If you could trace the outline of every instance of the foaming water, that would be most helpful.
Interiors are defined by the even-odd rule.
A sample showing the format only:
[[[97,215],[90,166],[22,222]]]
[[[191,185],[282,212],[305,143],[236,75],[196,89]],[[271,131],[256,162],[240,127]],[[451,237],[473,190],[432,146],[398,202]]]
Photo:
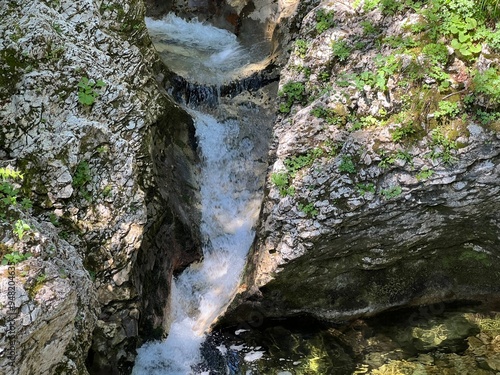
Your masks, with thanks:
[[[203,251],[204,257],[202,262],[193,264],[174,280],[171,297],[171,304],[173,311],[172,321],[168,337],[165,341],[146,344],[139,349],[133,375],[181,375],[194,374],[193,366],[200,362],[200,348],[205,334],[217,318],[225,309],[235,293],[245,264],[246,255],[254,237],[253,226],[257,218],[261,201],[259,195],[248,191],[249,178],[256,178],[253,174],[245,172],[254,169],[253,161],[243,156],[252,148],[252,142],[239,140],[239,123],[235,120],[220,122],[211,116],[194,111],[190,111],[195,119],[196,133],[201,150],[202,162],[201,188],[202,210],[201,235],[205,244]]]
[[[160,20],[155,20],[151,18],[146,18],[146,24],[153,42],[163,61],[176,73],[191,81],[206,84],[220,84],[235,77],[240,69],[249,63],[250,54],[240,44],[235,35],[227,31],[200,22],[196,20],[187,21],[170,13]]]

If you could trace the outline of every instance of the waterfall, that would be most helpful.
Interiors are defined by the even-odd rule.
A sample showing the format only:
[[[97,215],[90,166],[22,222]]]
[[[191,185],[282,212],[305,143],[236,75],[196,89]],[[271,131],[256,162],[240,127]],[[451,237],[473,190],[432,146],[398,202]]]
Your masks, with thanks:
[[[257,219],[262,198],[255,190],[256,180],[255,171],[259,170],[256,159],[250,156],[255,146],[250,138],[241,134],[242,124],[231,115],[231,119],[219,120],[213,116],[191,108],[186,108],[194,118],[201,159],[201,193],[202,215],[200,228],[203,244],[203,260],[190,266],[174,280],[171,295],[171,326],[166,341],[147,343],[139,349],[133,375],[184,375],[197,373],[192,367],[201,361],[200,347],[209,328],[223,312],[235,294],[246,260],[246,256],[254,237],[253,226]],[[221,85],[247,63],[247,55],[232,33],[196,22],[187,22],[173,15],[169,15],[161,21],[146,20],[157,49],[169,51],[167,59],[173,61],[170,67],[177,73],[197,82]]]

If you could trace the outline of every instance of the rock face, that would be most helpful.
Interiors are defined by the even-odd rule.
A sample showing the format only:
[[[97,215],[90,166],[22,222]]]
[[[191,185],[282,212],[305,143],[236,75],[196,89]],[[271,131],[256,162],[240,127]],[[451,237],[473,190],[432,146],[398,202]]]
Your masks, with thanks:
[[[141,1],[62,1],[55,2],[27,1],[3,2],[0,7],[0,168],[22,172],[25,178],[2,176],[0,224],[1,256],[15,268],[15,308],[9,310],[9,265],[2,265],[1,326],[2,331],[1,346],[14,348],[15,360],[11,363],[4,348],[0,356],[0,372],[16,374],[75,374],[100,373],[127,373],[133,360],[140,332],[148,338],[157,330],[162,333],[164,309],[169,293],[168,284],[172,273],[198,257],[196,209],[185,210],[186,205],[197,207],[194,130],[190,117],[168,99],[158,83],[168,74],[156,57],[144,25],[144,7]]]
[[[388,308],[452,300],[480,300],[499,297],[499,209],[500,139],[496,120],[488,121],[481,117],[482,110],[497,114],[498,105],[493,103],[479,84],[486,70],[492,69],[498,77],[498,55],[485,39],[481,52],[467,59],[444,43],[456,37],[451,32],[438,41],[425,34],[419,39],[411,31],[415,23],[430,31],[437,27],[428,15],[438,13],[429,6],[418,13],[412,9],[391,10],[336,2],[320,4],[306,15],[290,47],[291,55],[281,77],[281,114],[274,128],[274,162],[269,171],[266,195],[252,259],[246,273],[246,287],[233,304],[233,312],[240,320],[257,309],[263,316],[290,316],[306,313],[322,319],[337,321],[375,314]],[[435,50],[431,52],[417,40],[427,40]]]

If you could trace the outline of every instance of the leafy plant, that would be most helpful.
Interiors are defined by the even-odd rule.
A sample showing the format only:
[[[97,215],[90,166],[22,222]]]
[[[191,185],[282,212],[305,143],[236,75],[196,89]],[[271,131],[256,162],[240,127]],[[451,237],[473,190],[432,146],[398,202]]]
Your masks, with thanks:
[[[295,41],[295,51],[298,56],[302,58],[305,58],[309,46],[308,45],[307,41],[300,39],[299,39]]]
[[[434,171],[425,167],[418,173],[417,173],[416,177],[418,181],[426,180],[427,179],[433,175]]]
[[[359,183],[355,186],[357,186],[358,192],[361,196],[363,196],[368,193],[375,193],[375,185],[372,183],[365,184],[363,183]]]
[[[11,265],[15,265],[25,260],[29,259],[32,255],[31,253],[27,253],[23,254],[17,251],[4,255],[1,263],[2,265],[6,265],[10,264]]]
[[[280,172],[276,173],[271,174],[271,180],[278,188],[281,196],[293,195],[295,191],[293,187],[289,187],[289,177],[288,173]]]
[[[294,178],[299,170],[306,167],[312,165],[315,160],[320,157],[324,154],[323,150],[320,148],[315,148],[307,153],[308,154],[295,156],[285,159],[284,163],[291,177]]]
[[[413,122],[410,123],[402,125],[391,132],[391,137],[393,141],[398,142],[406,139],[413,135],[416,131],[413,126]]]
[[[445,120],[446,119],[451,119],[455,117],[459,114],[460,110],[457,102],[444,101],[440,101],[438,104],[439,109],[433,113],[436,120],[441,121]]]
[[[316,12],[316,23],[315,27],[318,34],[320,34],[324,32],[330,28],[334,26],[334,13],[335,12],[331,11],[328,12],[323,9],[321,9]]]
[[[100,94],[100,89],[106,86],[106,84],[104,81],[100,80],[95,81],[86,77],[82,77],[77,85],[78,89],[78,98],[79,102],[83,105],[89,106],[93,105],[96,99]]]
[[[341,163],[339,165],[339,171],[347,173],[356,173],[356,168],[351,156],[349,155],[343,155],[341,159]]]
[[[89,163],[86,161],[82,161],[77,165],[72,181],[72,185],[75,190],[79,191],[86,200],[90,201],[92,198],[88,191],[83,189],[86,184],[92,180]]]
[[[464,21],[459,15],[455,14],[450,18],[449,22],[450,24],[449,31],[456,36],[451,42],[452,48],[462,56],[468,58],[480,53],[482,49],[481,44],[473,42],[473,33],[478,24],[475,18],[468,17]]]
[[[285,103],[281,103],[279,108],[280,112],[285,113],[289,113],[292,105],[296,102],[302,102],[304,98],[305,91],[305,87],[304,83],[300,82],[289,82],[284,85],[282,89],[279,93],[279,96],[285,97],[286,101]]]
[[[380,192],[384,197],[386,199],[390,199],[394,198],[398,196],[402,193],[402,188],[398,185],[394,186],[393,186],[386,189],[382,189]]]
[[[24,221],[20,219],[14,223],[14,227],[13,232],[18,236],[19,240],[22,240],[27,231],[31,230],[31,227]]]
[[[483,95],[488,99],[490,105],[496,105],[500,104],[500,76],[496,68],[491,67],[482,72],[475,72],[473,80],[473,89],[475,93]]]
[[[431,132],[431,136],[432,144],[434,148],[429,156],[433,159],[441,158],[442,161],[447,164],[451,164],[455,159],[453,155],[453,150],[456,150],[457,146],[456,142],[448,139],[440,128],[436,128]]]
[[[345,62],[349,57],[351,53],[351,49],[348,45],[346,41],[342,40],[337,40],[339,41],[334,41],[331,43],[332,53],[333,57],[337,59],[337,60],[341,62]]]
[[[313,203],[304,204],[300,203],[298,203],[298,209],[303,212],[307,215],[311,217],[314,217],[318,215],[318,210],[315,208]]]

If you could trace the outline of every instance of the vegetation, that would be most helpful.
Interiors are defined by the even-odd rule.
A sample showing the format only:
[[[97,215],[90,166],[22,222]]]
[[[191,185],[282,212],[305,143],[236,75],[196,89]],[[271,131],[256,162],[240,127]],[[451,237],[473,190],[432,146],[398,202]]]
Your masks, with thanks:
[[[32,256],[31,253],[27,253],[23,254],[17,251],[15,251],[4,255],[1,264],[4,265],[15,265],[30,258]]]
[[[77,88],[78,86],[78,99],[79,103],[85,106],[92,106],[97,98],[100,94],[100,89],[106,86],[105,82],[101,80],[94,81],[94,80],[87,77],[82,77],[79,82]]]
[[[289,113],[293,104],[296,102],[302,102],[305,98],[305,85],[301,82],[290,82],[285,84],[279,94],[280,97],[284,97],[286,101],[280,104],[279,110],[283,113]]]
[[[328,12],[323,9],[321,9],[317,11],[316,16],[316,23],[315,27],[318,34],[320,34],[324,32],[330,28],[334,26],[334,12]]]

